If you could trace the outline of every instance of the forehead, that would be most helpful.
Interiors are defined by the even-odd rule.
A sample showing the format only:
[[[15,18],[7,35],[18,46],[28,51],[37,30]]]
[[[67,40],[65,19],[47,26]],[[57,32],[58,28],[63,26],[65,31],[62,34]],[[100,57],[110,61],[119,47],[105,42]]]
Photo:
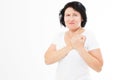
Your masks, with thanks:
[[[68,13],[80,13],[71,7],[68,7],[67,9],[66,7],[65,14]]]

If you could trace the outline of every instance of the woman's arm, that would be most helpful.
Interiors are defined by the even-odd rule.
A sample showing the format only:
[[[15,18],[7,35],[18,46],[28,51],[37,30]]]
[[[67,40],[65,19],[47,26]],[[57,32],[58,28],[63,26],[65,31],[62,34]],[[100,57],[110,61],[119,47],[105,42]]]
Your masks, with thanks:
[[[100,49],[94,49],[90,51],[88,51],[84,48],[80,48],[82,49],[78,49],[78,50],[80,54],[80,55],[89,66],[96,71],[99,72],[101,71],[103,65],[103,61]]]
[[[72,48],[71,46],[67,45],[68,46],[61,48],[63,49],[57,50],[56,51],[56,46],[54,44],[50,45],[50,46],[46,52],[44,58],[45,56],[45,63],[47,64],[51,64],[56,62],[60,60],[66,56]]]
[[[72,47],[77,50],[80,54],[80,55],[88,65],[89,66],[96,71],[99,72],[101,71],[103,65],[103,61],[100,49],[93,49],[89,51],[88,51],[84,48],[84,44],[86,39],[86,37],[82,35],[77,35],[75,36],[71,39]]]

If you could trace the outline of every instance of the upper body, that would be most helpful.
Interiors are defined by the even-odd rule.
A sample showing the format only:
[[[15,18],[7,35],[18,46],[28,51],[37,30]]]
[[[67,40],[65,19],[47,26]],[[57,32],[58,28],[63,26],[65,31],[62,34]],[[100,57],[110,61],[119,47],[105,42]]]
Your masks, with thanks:
[[[86,23],[87,19],[85,11],[86,11],[84,6],[79,2],[71,2],[67,4],[66,4],[62,10],[61,11],[59,15],[60,15],[60,20],[61,24],[67,28],[68,28],[68,30],[60,34],[52,44],[50,45],[45,54],[45,63],[47,64],[51,64],[57,62],[59,62],[57,72],[57,80],[89,80],[89,74],[88,67],[89,67],[98,72],[100,72],[102,68],[103,64],[103,60],[102,58],[101,51],[97,43],[95,38],[92,33],[84,29],[84,27]]]

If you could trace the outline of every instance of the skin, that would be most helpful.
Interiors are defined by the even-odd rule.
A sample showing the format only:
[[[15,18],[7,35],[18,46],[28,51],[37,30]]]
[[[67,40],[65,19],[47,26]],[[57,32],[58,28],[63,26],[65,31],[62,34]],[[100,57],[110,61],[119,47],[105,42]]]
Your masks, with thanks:
[[[47,50],[45,54],[45,63],[48,64],[52,64],[60,60],[69,54],[69,51],[73,50],[71,49],[76,49],[79,53],[80,55],[88,65],[90,67],[94,70],[98,72],[100,72],[102,68],[103,64],[103,61],[100,48],[88,51],[84,48],[84,45],[86,38],[85,36],[81,35],[80,34],[85,31],[81,26],[81,23],[83,20],[80,13],[74,10],[73,8],[69,7],[65,10],[65,12],[64,19],[66,27],[68,28],[68,31],[66,31],[64,39],[66,44],[66,46],[61,49],[57,50],[56,47],[56,45],[55,44],[51,44],[49,48]]]

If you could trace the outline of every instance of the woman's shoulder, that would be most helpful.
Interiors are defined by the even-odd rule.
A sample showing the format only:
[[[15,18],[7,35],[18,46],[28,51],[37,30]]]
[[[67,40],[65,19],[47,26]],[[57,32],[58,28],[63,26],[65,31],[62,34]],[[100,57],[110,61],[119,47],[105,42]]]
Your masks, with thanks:
[[[52,43],[53,44],[59,44],[61,40],[63,40],[65,32],[63,31],[59,31],[61,32],[57,32],[54,37]]]
[[[86,29],[83,34],[87,39],[92,39],[96,38],[96,35],[94,31]]]
[[[85,29],[83,33],[83,35],[91,35],[95,33],[91,30],[87,29]]]
[[[63,35],[64,37],[65,32],[64,31],[60,31],[56,33],[54,37],[56,38],[54,39],[61,38]]]
[[[57,34],[59,37],[64,35],[65,33],[65,31],[59,31]]]

